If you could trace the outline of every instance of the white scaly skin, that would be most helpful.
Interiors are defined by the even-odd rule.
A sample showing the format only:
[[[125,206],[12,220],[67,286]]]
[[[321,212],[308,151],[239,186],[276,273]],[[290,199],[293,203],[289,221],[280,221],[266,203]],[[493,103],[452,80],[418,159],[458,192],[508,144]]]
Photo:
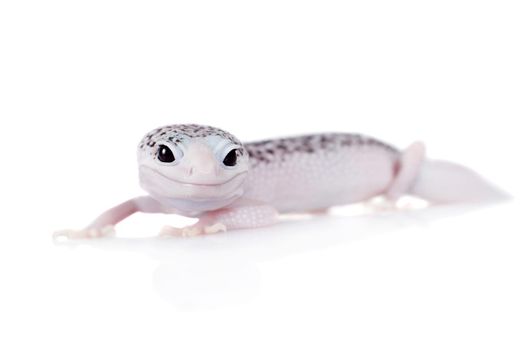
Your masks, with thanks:
[[[77,231],[61,231],[56,234],[72,238],[108,236],[114,233],[113,226],[135,212],[170,213],[200,218],[195,225],[183,228],[163,227],[161,235],[191,236],[235,229],[262,227],[275,223],[279,213],[296,212],[320,212],[332,206],[365,201],[379,195],[395,200],[415,187],[419,193],[431,194],[427,199],[432,200],[433,194],[441,201],[459,201],[473,199],[471,191],[465,199],[461,194],[463,185],[449,180],[447,198],[440,198],[432,185],[444,186],[433,178],[431,185],[426,180],[427,176],[418,176],[421,165],[426,165],[425,174],[435,175],[435,164],[424,160],[424,146],[416,142],[402,153],[390,146],[374,139],[355,134],[330,133],[278,139],[243,144],[231,134],[217,128],[190,124],[164,126],[148,133],[139,144],[137,153],[140,184],[150,195],[131,199],[106,211],[85,229]],[[466,169],[447,162],[445,167],[437,166],[455,180],[460,174],[463,180],[472,183],[476,175]],[[473,193],[492,193],[497,191],[481,182]]]

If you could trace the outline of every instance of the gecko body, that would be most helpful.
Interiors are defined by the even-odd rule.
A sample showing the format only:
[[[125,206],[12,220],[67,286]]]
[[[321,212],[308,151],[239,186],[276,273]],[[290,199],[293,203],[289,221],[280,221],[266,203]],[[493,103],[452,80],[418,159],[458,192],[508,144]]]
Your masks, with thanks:
[[[393,181],[395,174],[395,168],[400,152],[388,145],[371,138],[356,134],[326,133],[249,143],[245,146],[250,156],[251,169],[245,184],[245,197],[270,204],[281,213],[325,210],[332,206],[359,202],[383,193]]]
[[[424,146],[419,141],[402,151],[376,139],[358,134],[340,133],[324,133],[252,142],[243,144],[233,135],[219,128],[194,124],[176,124],[157,128],[146,134],[139,144],[137,151],[140,185],[149,195],[131,199],[106,211],[85,229],[64,231],[58,234],[73,237],[96,237],[112,234],[114,225],[135,212],[166,213],[200,218],[196,224],[181,228],[167,226],[160,232],[165,235],[190,236],[233,229],[252,228],[274,224],[279,213],[323,211],[333,206],[349,204],[367,200],[379,195],[395,200],[404,194],[421,195],[427,200],[446,201],[478,199],[477,194],[493,194],[497,192],[491,186],[471,185],[476,175],[467,169],[449,162],[431,162],[424,159]],[[437,173],[451,189],[437,192],[432,186],[443,186],[435,178]]]

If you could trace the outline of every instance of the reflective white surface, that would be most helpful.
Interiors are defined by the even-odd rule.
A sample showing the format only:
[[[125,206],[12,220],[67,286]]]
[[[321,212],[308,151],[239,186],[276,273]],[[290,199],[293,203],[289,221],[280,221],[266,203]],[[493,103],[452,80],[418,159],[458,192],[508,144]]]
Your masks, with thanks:
[[[333,216],[289,219],[276,227],[186,239],[166,239],[154,237],[135,237],[53,243],[46,233],[29,235],[32,229],[20,230],[16,235],[2,236],[2,293],[1,306],[4,335],[2,340],[26,349],[46,344],[61,348],[92,348],[97,346],[210,348],[217,346],[236,348],[267,348],[275,345],[286,346],[343,348],[352,345],[363,347],[388,347],[391,343],[411,347],[443,348],[448,346],[517,348],[523,344],[524,284],[525,249],[524,227],[513,221],[521,207],[515,201],[487,207],[461,206],[355,214],[349,209],[339,209]],[[137,216],[129,226],[140,226],[146,218]]]

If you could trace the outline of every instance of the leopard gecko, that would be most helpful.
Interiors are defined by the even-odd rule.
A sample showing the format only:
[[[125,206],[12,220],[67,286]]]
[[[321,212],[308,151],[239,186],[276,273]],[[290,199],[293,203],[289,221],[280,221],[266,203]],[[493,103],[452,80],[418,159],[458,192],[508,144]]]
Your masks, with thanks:
[[[177,124],[157,128],[146,134],[138,145],[137,154],[140,185],[149,195],[130,199],[104,212],[84,229],[60,231],[55,235],[73,238],[101,237],[114,234],[114,225],[136,212],[176,214],[200,219],[195,224],[180,228],[166,226],[161,231],[161,235],[190,236],[236,229],[254,228],[274,224],[280,213],[319,212],[334,206],[366,201],[379,195],[393,201],[406,194],[420,197],[432,203],[471,202],[499,198],[504,194],[469,169],[455,163],[426,159],[424,144],[416,142],[401,151],[388,144],[364,135],[347,133],[322,133],[244,143],[228,132],[215,127],[193,124]]]

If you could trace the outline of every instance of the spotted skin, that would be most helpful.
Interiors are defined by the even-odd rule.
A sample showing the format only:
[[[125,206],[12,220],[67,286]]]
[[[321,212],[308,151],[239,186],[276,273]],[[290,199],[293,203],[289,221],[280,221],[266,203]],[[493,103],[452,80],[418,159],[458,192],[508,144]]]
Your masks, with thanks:
[[[302,153],[311,154],[325,152],[343,152],[348,148],[360,148],[364,146],[371,146],[386,150],[395,155],[399,154],[398,150],[391,146],[375,139],[358,134],[340,133],[323,133],[321,134],[316,134],[266,140],[248,143],[245,146],[250,156],[252,166],[256,167],[263,163],[282,162],[297,153]]]
[[[400,152],[390,145],[360,134],[324,133],[247,143],[245,147],[250,155],[251,172],[246,181],[246,197],[270,204],[281,213],[296,212],[317,212],[325,210],[335,205],[342,205],[361,201],[386,192],[396,175]]]
[[[159,142],[168,141],[176,143],[180,143],[183,138],[203,138],[214,135],[230,140],[233,143],[242,147],[241,142],[233,135],[221,129],[214,127],[195,124],[178,124],[174,125],[168,125],[157,128],[146,134],[139,144],[139,148],[144,149],[145,147],[154,148]]]
[[[221,129],[214,127],[195,124],[179,124],[177,125],[169,125],[157,128],[150,132],[143,138],[139,144],[139,149],[149,148],[152,154],[155,153],[157,145],[167,141],[179,144],[184,138],[203,138],[214,135],[225,138],[239,146],[239,150],[242,154],[246,150],[249,154],[252,166],[256,167],[261,163],[269,163],[273,161],[283,161],[288,156],[298,153],[313,153],[327,151],[338,151],[347,147],[374,146],[388,150],[394,154],[398,154],[400,152],[390,145],[373,138],[368,137],[360,134],[340,133],[324,133],[300,136],[272,139],[246,143],[245,146],[233,135]]]

